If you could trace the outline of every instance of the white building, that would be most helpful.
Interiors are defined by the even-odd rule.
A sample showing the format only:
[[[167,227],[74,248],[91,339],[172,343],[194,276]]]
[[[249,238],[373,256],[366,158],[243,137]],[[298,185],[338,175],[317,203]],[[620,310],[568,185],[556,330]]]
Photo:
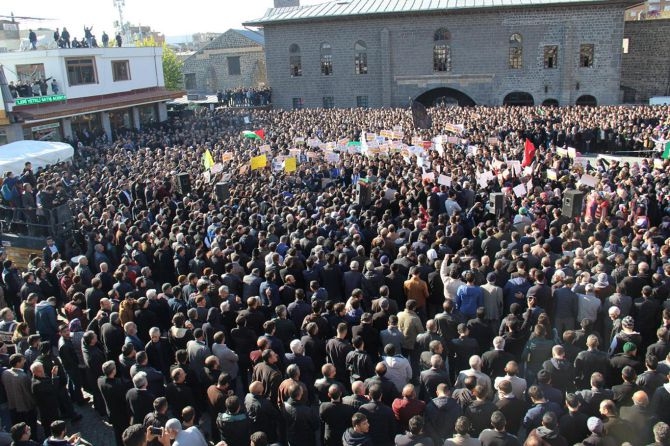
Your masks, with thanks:
[[[6,97],[9,89],[3,88],[4,109],[7,113],[6,122],[2,122],[2,113],[0,108],[0,143],[24,139],[85,139],[104,133],[111,139],[113,132],[122,129],[139,129],[144,125],[164,121],[167,117],[166,102],[184,94],[180,91],[169,91],[165,88],[162,64],[162,47],[125,47],[121,48],[99,48],[57,49],[17,52],[0,53],[0,67],[11,87],[45,78],[48,84],[46,95],[27,97]],[[52,80],[57,82],[57,94],[52,90]]]

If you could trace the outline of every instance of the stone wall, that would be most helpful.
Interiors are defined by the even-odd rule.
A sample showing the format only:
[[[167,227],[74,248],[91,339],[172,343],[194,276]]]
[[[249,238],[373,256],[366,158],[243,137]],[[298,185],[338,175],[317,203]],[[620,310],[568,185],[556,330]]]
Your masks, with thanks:
[[[628,39],[628,53],[622,55],[622,66],[621,87],[624,95],[623,100],[628,103],[648,102],[649,97],[670,95],[670,19],[661,20],[635,21],[626,21],[623,38]]]
[[[241,87],[254,87],[267,83],[267,79],[264,52],[263,46],[238,33],[234,30],[229,30],[192,55],[184,61],[182,71],[184,75],[195,74],[195,88],[187,88],[188,93],[215,94],[217,90],[235,89]],[[240,75],[229,75],[228,66],[229,57],[240,57]]]
[[[492,11],[452,11],[438,14],[407,16],[363,17],[352,19],[264,25],[269,84],[273,89],[273,101],[278,107],[291,108],[294,98],[302,98],[305,107],[323,107],[323,97],[333,96],[335,107],[355,107],[357,96],[367,96],[369,107],[406,106],[409,98],[414,98],[434,88],[445,87],[457,90],[472,98],[477,104],[500,105],[507,94],[519,91],[530,93],[537,105],[548,99],[555,99],[562,105],[572,105],[582,95],[593,95],[599,104],[614,104],[620,101],[620,80],[621,52],[624,24],[624,9],[616,2],[602,5],[511,9]],[[451,33],[451,72],[433,73],[433,36],[436,30],[443,27]],[[508,68],[509,38],[514,32],[523,35],[523,65],[521,69]],[[359,39],[367,44],[368,75],[354,74],[354,45]],[[320,71],[320,47],[323,42],[331,43],[333,56],[333,76],[323,76]],[[294,43],[300,45],[303,76],[291,77],[289,67],[289,46]],[[581,44],[595,44],[594,66],[590,68],[579,68],[579,49]],[[559,45],[558,69],[544,69],[544,45]]]

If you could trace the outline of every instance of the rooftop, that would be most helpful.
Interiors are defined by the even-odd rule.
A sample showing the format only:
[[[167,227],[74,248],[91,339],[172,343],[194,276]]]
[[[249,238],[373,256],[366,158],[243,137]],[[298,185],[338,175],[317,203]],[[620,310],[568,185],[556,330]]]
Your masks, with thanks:
[[[519,0],[336,0],[314,5],[269,9],[263,17],[245,22],[243,26],[262,26],[266,24],[311,20],[343,18],[352,16],[421,13],[475,9],[489,9],[509,7],[566,6],[611,3],[620,3],[628,6],[643,3],[639,0]]]

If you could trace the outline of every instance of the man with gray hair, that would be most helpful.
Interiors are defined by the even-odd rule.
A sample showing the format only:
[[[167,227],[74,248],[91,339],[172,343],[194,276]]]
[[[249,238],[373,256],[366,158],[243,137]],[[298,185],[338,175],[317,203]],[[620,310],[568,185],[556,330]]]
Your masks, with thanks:
[[[192,426],[184,430],[179,420],[175,418],[167,420],[165,427],[166,432],[170,438],[173,441],[172,446],[207,446],[207,443],[203,435],[196,426]]]
[[[113,427],[117,444],[122,444],[122,435],[125,428],[128,427],[129,418],[127,405],[125,397],[131,385],[131,383],[116,376],[117,371],[115,361],[109,360],[103,363],[102,368],[103,376],[99,377],[97,381],[97,385],[104,401],[109,418],[109,420]]]
[[[301,371],[297,364],[291,364],[286,369],[286,374],[287,378],[280,383],[278,390],[278,406],[289,400],[291,388],[296,385],[302,388],[301,398],[301,402],[308,403],[308,390],[306,385],[300,380]]]
[[[594,284],[588,283],[584,286],[585,294],[578,294],[578,309],[577,320],[581,321],[587,319],[594,323],[596,321],[600,308],[602,304],[599,298],[595,294]]]
[[[488,375],[481,372],[482,364],[482,360],[480,356],[476,355],[472,355],[468,362],[471,368],[461,371],[458,375],[455,386],[457,388],[462,388],[464,385],[464,381],[467,376],[476,376],[477,384],[483,386],[486,393],[486,398],[489,399],[493,397],[492,390],[493,389],[491,381]]]
[[[497,336],[492,340],[493,349],[482,354],[482,372],[488,375],[493,380],[497,377],[505,375],[505,367],[508,362],[514,360],[514,357],[511,353],[504,351],[505,345],[505,339],[501,336]]]
[[[147,390],[148,380],[145,372],[140,371],[134,375],[132,379],[134,387],[127,391],[126,396],[127,408],[131,415],[130,424],[142,423],[144,419],[145,415],[153,411],[153,403],[155,396]]]
[[[312,358],[304,354],[304,344],[299,339],[294,339],[290,344],[290,353],[286,353],[284,357],[284,363],[287,365],[294,364],[298,366],[300,370],[301,381],[305,383],[308,389],[312,389],[316,376],[316,368]],[[310,399],[314,396],[313,391],[310,391]]]

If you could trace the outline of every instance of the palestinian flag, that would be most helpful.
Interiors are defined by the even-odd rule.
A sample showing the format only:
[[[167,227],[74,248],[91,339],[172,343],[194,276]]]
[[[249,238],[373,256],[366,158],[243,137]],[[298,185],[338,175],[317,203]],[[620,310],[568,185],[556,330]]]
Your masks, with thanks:
[[[254,139],[263,140],[265,136],[264,130],[262,129],[258,129],[260,130],[250,131],[244,131],[242,132],[243,136],[247,138]]]

